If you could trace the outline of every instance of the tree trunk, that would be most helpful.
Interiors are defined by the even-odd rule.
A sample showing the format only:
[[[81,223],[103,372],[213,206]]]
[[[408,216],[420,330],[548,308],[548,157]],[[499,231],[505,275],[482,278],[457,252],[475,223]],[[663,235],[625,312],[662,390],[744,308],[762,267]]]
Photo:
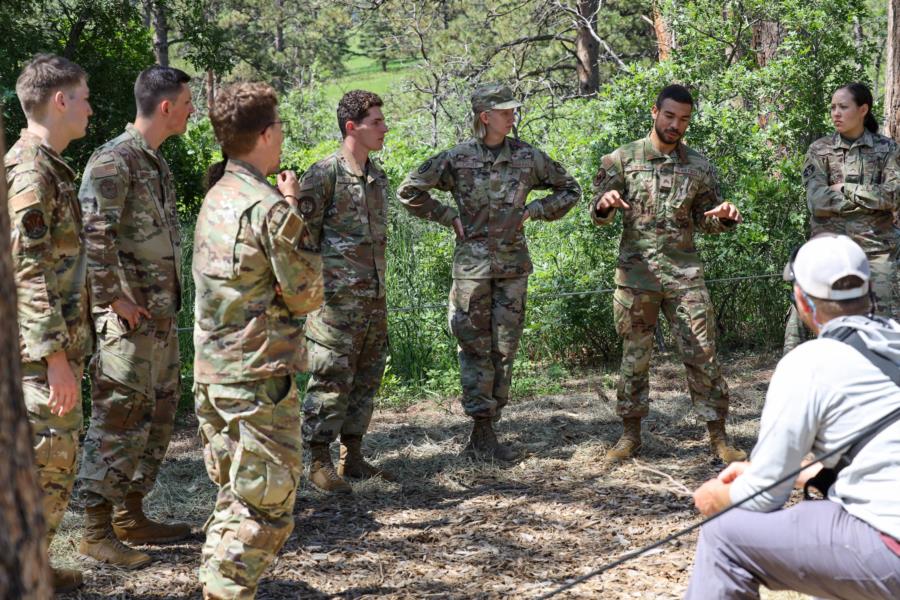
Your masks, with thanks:
[[[0,436],[4,450],[0,456],[0,533],[0,598],[35,599],[48,599],[52,596],[49,565],[45,540],[45,526],[33,452],[31,431],[22,397],[20,363],[16,309],[16,293],[10,256],[10,226],[8,214],[4,167],[0,164],[0,267],[0,374]],[[0,117],[0,155],[4,154],[2,117]]]
[[[886,135],[896,140],[900,139],[900,0],[889,0],[888,9],[887,63],[886,68],[885,91],[885,116],[884,131]]]
[[[214,105],[216,93],[216,77],[213,69],[208,69],[206,75],[207,108],[207,112],[210,112]]]
[[[658,4],[655,0],[652,5],[654,30],[656,34],[658,50],[658,59],[660,63],[667,60],[671,57],[671,52],[674,47],[674,36],[669,26],[661,12]]]
[[[594,34],[596,30],[597,14],[599,7],[599,0],[578,0],[578,7],[579,19],[576,40],[576,54],[577,58],[576,71],[579,83],[579,90],[582,95],[595,95],[599,90],[599,69],[598,64],[599,44]]]
[[[753,25],[753,30],[752,45],[756,53],[757,63],[760,67],[765,67],[775,56],[783,40],[784,35],[784,31],[780,23],[776,21],[765,20],[761,20]]]
[[[284,51],[284,35],[282,21],[284,13],[284,0],[276,0],[276,9],[275,32],[274,48],[276,52],[280,53]]]
[[[169,67],[169,46],[168,37],[169,31],[167,19],[167,13],[166,0],[154,0],[154,50],[156,58],[158,64],[165,67]]]

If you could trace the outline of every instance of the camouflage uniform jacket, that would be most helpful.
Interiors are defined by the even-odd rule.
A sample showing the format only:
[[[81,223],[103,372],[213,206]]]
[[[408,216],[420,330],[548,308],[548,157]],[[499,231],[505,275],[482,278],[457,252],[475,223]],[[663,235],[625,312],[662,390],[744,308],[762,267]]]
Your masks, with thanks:
[[[300,317],[320,307],[323,296],[320,253],[314,250],[310,233],[301,217],[253,166],[229,158],[224,176],[207,192],[196,223],[192,269],[195,286],[195,381],[199,383],[236,383],[292,374],[304,370],[305,340]]]
[[[340,149],[334,154],[310,167],[302,178],[300,196],[298,200],[300,213],[306,220],[316,246],[321,248],[325,292],[329,297],[338,292],[345,291],[354,296],[380,298],[385,296],[388,182],[387,177],[374,160],[368,160],[365,173],[360,175]]]
[[[174,186],[170,170],[161,153],[150,148],[141,134],[129,123],[124,133],[97,149],[87,164],[79,194],[85,217],[85,233],[88,261],[88,277],[94,306],[107,306],[118,298],[126,299],[147,309],[154,319],[173,318],[180,308],[181,242]]]
[[[603,157],[593,185],[594,196],[590,206],[592,219],[596,225],[610,224],[615,218],[615,209],[603,215],[597,213],[596,205],[602,195],[611,190],[618,190],[630,209],[623,211],[623,229],[615,278],[616,285],[651,291],[686,289],[703,284],[703,267],[694,244],[695,227],[706,233],[722,233],[737,224],[733,221],[703,215],[722,202],[714,166],[702,155],[680,143],[669,156],[658,152],[648,137],[628,144]]]
[[[900,208],[900,165],[898,161],[898,144],[891,139],[866,130],[860,138],[852,142],[845,139],[838,133],[823,137],[812,144],[808,150],[803,172],[803,180],[806,187],[810,221],[811,235],[826,232],[845,234],[853,239],[869,254],[892,252],[897,246],[897,234],[893,227],[893,213]],[[843,184],[842,192],[829,188],[832,184]]]
[[[42,143],[41,138],[23,129],[20,138],[5,156],[13,262],[18,296],[19,350],[24,361],[38,361],[63,349],[71,361],[82,361],[91,348],[91,338],[88,323],[88,292],[86,284],[86,264],[82,238],[82,217],[74,186],[75,174],[58,153]]]
[[[532,219],[552,221],[565,215],[579,200],[581,192],[577,182],[561,165],[536,148],[516,139],[507,138],[497,158],[480,140],[472,139],[429,159],[407,177],[398,191],[399,201],[414,215],[450,227],[455,218],[460,217],[466,238],[457,242],[454,256],[453,277],[463,279],[518,277],[532,273],[533,269],[524,232],[519,226],[526,207]],[[452,208],[431,197],[430,188],[450,192],[458,208]],[[553,189],[554,193],[525,205],[527,196],[533,190]]]

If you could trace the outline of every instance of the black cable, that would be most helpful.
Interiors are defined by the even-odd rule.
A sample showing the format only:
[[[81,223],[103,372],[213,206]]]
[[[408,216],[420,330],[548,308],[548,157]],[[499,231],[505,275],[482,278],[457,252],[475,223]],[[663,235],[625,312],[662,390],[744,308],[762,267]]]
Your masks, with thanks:
[[[553,597],[630,560],[668,543],[718,518],[732,510],[783,483],[796,478],[808,465],[799,468],[766,487],[756,492],[723,510],[692,525],[649,545],[626,554],[612,562],[608,563],[549,592],[535,598],[535,600],[545,600]],[[810,464],[814,464],[822,461],[853,445],[890,420],[900,415],[900,408],[897,408],[886,415],[840,446],[812,460]]]

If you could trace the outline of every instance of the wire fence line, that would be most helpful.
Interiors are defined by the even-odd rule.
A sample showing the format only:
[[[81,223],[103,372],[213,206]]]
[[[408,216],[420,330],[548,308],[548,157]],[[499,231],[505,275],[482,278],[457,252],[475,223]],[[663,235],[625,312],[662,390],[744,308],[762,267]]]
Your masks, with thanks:
[[[553,293],[535,294],[528,297],[529,301],[538,301],[580,296],[598,295],[615,292],[615,287],[590,290],[557,292]],[[388,307],[388,313],[405,313],[426,312],[434,310],[445,310],[449,307],[447,303],[434,303],[411,306],[397,307]],[[755,274],[747,275],[709,279],[705,281],[706,284],[729,283],[741,281],[758,280],[780,278],[782,274]],[[176,332],[192,332],[193,326],[176,328]]]

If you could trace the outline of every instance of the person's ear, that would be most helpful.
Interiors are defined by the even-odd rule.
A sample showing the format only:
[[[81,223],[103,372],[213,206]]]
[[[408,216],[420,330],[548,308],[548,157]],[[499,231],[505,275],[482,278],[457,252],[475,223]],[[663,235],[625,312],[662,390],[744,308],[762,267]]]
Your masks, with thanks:
[[[488,123],[488,111],[481,111],[483,112],[479,113],[479,118],[482,123],[482,124],[487,125]]]
[[[52,96],[49,104],[59,111],[63,111],[67,107],[67,98],[65,92],[61,90],[57,90]]]
[[[172,102],[168,99],[164,99],[159,106],[159,110],[162,115],[166,116],[170,116],[172,106]]]
[[[345,131],[348,136],[356,129],[357,125],[353,121],[349,120],[345,122]]]

